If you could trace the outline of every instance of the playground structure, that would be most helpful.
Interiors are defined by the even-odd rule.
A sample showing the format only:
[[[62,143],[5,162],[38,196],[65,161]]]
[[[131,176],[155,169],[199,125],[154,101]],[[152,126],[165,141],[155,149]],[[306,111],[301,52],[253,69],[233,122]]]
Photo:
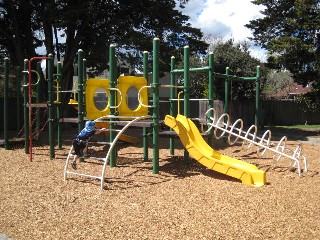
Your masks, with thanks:
[[[109,142],[99,142],[101,144],[110,146],[104,158],[91,158],[103,162],[102,170],[100,176],[93,176],[85,173],[81,173],[68,170],[69,161],[72,154],[72,146],[68,154],[64,171],[64,177],[66,181],[68,173],[93,178],[100,180],[100,189],[104,188],[105,173],[108,162],[111,168],[116,166],[117,152],[115,146],[125,131],[131,126],[143,127],[143,136],[144,160],[148,161],[148,129],[152,127],[153,165],[153,173],[159,173],[159,137],[161,133],[159,129],[159,87],[170,88],[170,113],[163,122],[170,127],[177,133],[186,148],[184,159],[188,159],[188,154],[207,167],[239,179],[246,184],[254,186],[263,186],[266,182],[265,173],[253,165],[222,155],[211,148],[213,136],[219,138],[228,133],[228,142],[232,144],[239,138],[244,140],[243,144],[250,142],[249,146],[257,145],[259,156],[267,150],[271,150],[278,155],[277,160],[279,161],[281,157],[288,157],[294,161],[293,167],[298,167],[299,177],[301,173],[300,159],[304,160],[304,169],[307,170],[307,162],[305,156],[301,154],[301,146],[297,147],[292,156],[285,153],[286,136],[282,138],[275,149],[270,148],[271,131],[266,132],[261,139],[257,137],[257,131],[259,104],[259,82],[260,76],[259,67],[257,67],[257,75],[253,77],[244,77],[230,76],[227,69],[225,74],[214,73],[213,54],[209,53],[209,65],[201,68],[190,68],[189,63],[190,52],[188,45],[184,49],[184,69],[175,69],[175,57],[171,57],[171,78],[170,85],[160,85],[159,80],[159,62],[160,44],[159,39],[155,38],[153,44],[153,81],[148,86],[148,52],[143,53],[144,59],[143,63],[144,67],[143,78],[129,77],[120,77],[117,82],[115,45],[110,45],[109,55],[110,69],[110,80],[100,79],[89,79],[85,81],[85,63],[82,50],[78,50],[78,68],[77,99],[70,102],[77,106],[78,112],[77,120],[79,131],[83,128],[85,119],[94,119],[98,126],[108,127]],[[229,115],[225,113],[218,120],[213,107],[214,92],[213,88],[215,76],[225,79],[227,90],[229,79],[256,81],[256,106],[255,125],[251,126],[247,132],[243,132],[243,120],[236,120],[230,128]],[[190,118],[190,102],[189,85],[190,73],[199,73],[208,73],[208,98],[200,101],[207,101],[209,110],[205,119],[198,119],[202,124],[207,126],[207,135],[208,143],[202,138],[196,127]],[[53,63],[52,56],[42,57],[48,60],[48,82],[49,101],[47,101],[49,125],[50,159],[54,158],[53,123],[53,104],[60,104],[57,96],[57,101],[53,101],[53,80],[52,75]],[[30,136],[28,132],[32,130],[29,125],[32,106],[30,95],[31,81],[31,68],[26,69],[27,60],[25,61],[24,74],[24,86],[25,106],[25,137]],[[108,94],[107,103],[103,109],[96,109],[93,99],[96,90],[102,88]],[[130,109],[124,100],[128,89],[133,86],[137,89],[138,106],[134,109]],[[32,138],[29,137],[29,141],[25,142],[26,152],[30,154],[30,162],[32,158]],[[58,106],[58,147],[61,143],[61,134],[60,123],[64,121],[60,116]],[[183,74],[184,80],[184,86],[177,86],[175,77],[179,74]],[[171,130],[170,145],[170,154],[174,155],[174,139]],[[57,64],[57,83],[61,78],[61,63]],[[152,90],[152,105],[149,105],[147,88]],[[175,93],[178,88],[182,90],[183,100]],[[184,114],[180,116],[180,100],[182,100]],[[68,92],[59,90],[57,85],[57,93]],[[231,142],[231,135],[237,139]],[[217,135],[218,130],[222,131],[221,135]],[[28,86],[29,95],[25,92]],[[125,80],[121,86],[121,78]],[[30,61],[39,59],[34,57]],[[148,116],[148,109],[152,114]]]

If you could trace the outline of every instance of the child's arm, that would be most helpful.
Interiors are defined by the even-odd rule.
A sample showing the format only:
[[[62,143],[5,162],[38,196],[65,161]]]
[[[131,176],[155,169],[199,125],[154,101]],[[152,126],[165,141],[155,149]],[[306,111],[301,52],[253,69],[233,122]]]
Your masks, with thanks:
[[[106,128],[102,128],[100,129],[96,129],[95,134],[99,134],[104,131],[106,130]]]

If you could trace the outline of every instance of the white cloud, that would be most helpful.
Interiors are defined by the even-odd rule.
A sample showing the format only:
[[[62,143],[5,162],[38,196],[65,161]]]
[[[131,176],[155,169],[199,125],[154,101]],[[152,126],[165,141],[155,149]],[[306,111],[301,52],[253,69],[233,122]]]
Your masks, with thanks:
[[[249,21],[263,16],[260,12],[262,8],[251,3],[251,0],[190,0],[182,12],[190,17],[190,22],[192,26],[201,29],[204,34],[211,34],[215,36],[219,36],[226,40],[233,38],[236,42],[245,40],[249,41],[248,37],[253,37],[250,29],[246,28],[244,25],[249,23]],[[264,61],[266,53],[262,49],[255,47],[250,48],[252,55]]]

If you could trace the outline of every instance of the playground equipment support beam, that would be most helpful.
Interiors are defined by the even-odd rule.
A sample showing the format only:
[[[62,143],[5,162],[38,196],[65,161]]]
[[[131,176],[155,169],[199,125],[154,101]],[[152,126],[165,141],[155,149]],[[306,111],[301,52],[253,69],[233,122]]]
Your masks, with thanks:
[[[58,140],[57,144],[59,149],[63,148],[62,147],[62,137],[61,133],[62,129],[62,124],[60,121],[62,108],[61,110],[61,106],[62,107],[60,102],[59,100],[61,99],[57,99],[57,115],[58,123],[57,140]],[[58,82],[56,91],[57,91],[59,95],[58,96],[62,93],[58,92],[60,91],[59,87],[61,86],[60,84],[62,80],[62,66],[61,62],[57,62],[57,72],[56,76],[57,78],[57,82]]]
[[[190,100],[189,83],[189,78],[190,74],[189,69],[190,62],[189,64],[190,56],[190,50],[189,46],[185,46],[184,49],[184,90],[184,117],[185,115],[188,119],[190,116],[190,103],[189,98]],[[189,155],[186,149],[184,151],[184,160],[186,164],[189,157]]]
[[[83,74],[83,50],[81,49],[79,49],[77,54],[78,54],[78,96],[78,131],[80,132],[84,127],[84,108],[85,110],[84,101],[84,96],[83,91],[84,93]],[[80,158],[80,162],[83,162],[84,160],[81,156]]]
[[[191,73],[209,73],[207,72],[211,71],[211,67],[209,66],[203,66],[205,67],[194,68],[190,68],[189,71]],[[177,75],[175,74],[180,74],[184,73],[184,69],[175,69],[170,71],[172,72],[170,73]]]
[[[225,74],[226,77],[225,82],[225,94],[224,98],[225,96],[224,103],[224,111],[226,114],[229,110],[229,100],[228,102],[229,94],[230,84],[230,80],[228,76],[229,76],[229,67],[226,67]]]
[[[21,127],[21,94],[21,69],[19,65],[16,70],[16,94],[16,103],[17,117],[16,128],[18,131]]]
[[[53,73],[54,69],[53,56],[54,55],[50,54],[48,56],[48,110],[49,130],[49,134],[50,154],[50,158],[51,160],[55,158],[54,129],[54,113],[53,108],[54,110],[53,83]]]
[[[116,46],[115,44],[111,44],[109,48],[109,59],[110,79],[110,89],[111,87],[110,96],[110,115],[115,115],[116,111],[115,107],[116,105],[116,93],[114,89],[116,88],[117,77],[116,74],[116,63],[117,63],[115,55],[115,50]],[[111,118],[110,127],[110,135],[109,135],[111,144],[113,142],[116,136],[115,127],[113,121],[114,118]],[[116,148],[117,147],[113,148],[110,154],[110,166],[111,168],[116,166]]]
[[[174,70],[176,65],[176,60],[174,56],[172,56],[171,59],[171,68],[170,81],[170,85],[173,86],[176,84],[176,79],[174,74],[173,73]],[[173,116],[176,114],[176,107],[174,102],[172,101],[170,101],[170,115]],[[174,155],[174,138],[170,138],[169,142],[170,146],[170,155]],[[176,97],[176,89],[172,87],[170,89],[170,99],[175,99]]]
[[[143,127],[143,151],[144,161],[148,161],[148,129],[147,127]],[[147,86],[148,84],[148,65],[148,59],[149,53],[146,51],[144,51],[143,54],[143,74],[144,78],[147,80]]]
[[[153,43],[153,96],[153,147],[153,173],[158,175],[159,171],[159,63],[160,43],[160,39],[158,38],[154,38]]]
[[[228,76],[225,74],[219,73],[215,73],[215,76],[218,78],[226,79],[227,77],[229,80],[242,81],[255,81],[256,79],[256,77],[241,77],[233,75],[228,75]]]
[[[36,139],[37,141],[39,137],[40,125],[41,121],[41,117],[40,114],[36,114],[36,129],[35,127],[36,135]],[[37,84],[36,87],[36,103],[40,103],[40,93],[41,91],[40,84]],[[36,70],[38,74],[41,70],[42,71],[41,67],[41,63],[39,60],[37,63]],[[41,76],[40,73],[39,76]]]
[[[10,149],[9,148],[8,131],[8,93],[9,75],[9,58],[5,57],[7,58],[4,58],[4,145],[6,150]]]
[[[259,129],[259,120],[260,104],[260,66],[257,66],[256,71],[256,98],[255,115],[255,124]]]
[[[209,69],[208,76],[208,101],[209,99],[208,105],[208,109],[214,108],[214,76],[215,78],[214,69],[214,57],[213,52],[210,52],[208,58]],[[211,147],[213,143],[213,130],[210,130],[208,134],[208,143]],[[213,117],[213,113],[210,111],[209,115],[209,119],[211,119]]]
[[[28,107],[28,60],[26,59],[24,59],[23,68],[23,88],[24,104],[23,102],[24,108],[24,128],[25,142],[24,147],[25,145],[25,153],[28,154],[29,154],[29,133],[30,135],[29,128]]]

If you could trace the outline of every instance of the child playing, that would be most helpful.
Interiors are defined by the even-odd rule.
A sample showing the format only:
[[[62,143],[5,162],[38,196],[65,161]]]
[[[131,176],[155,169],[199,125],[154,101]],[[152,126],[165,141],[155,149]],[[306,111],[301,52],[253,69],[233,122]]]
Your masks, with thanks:
[[[98,134],[105,130],[105,128],[99,129],[100,130],[95,129],[95,122],[91,120],[90,120],[85,123],[85,128],[74,138],[72,143],[73,145],[74,151],[75,153],[73,161],[72,160],[71,165],[73,169],[77,169],[77,165],[76,161],[78,158],[83,156],[83,152],[85,148],[87,151],[87,147],[88,141],[93,135]]]

